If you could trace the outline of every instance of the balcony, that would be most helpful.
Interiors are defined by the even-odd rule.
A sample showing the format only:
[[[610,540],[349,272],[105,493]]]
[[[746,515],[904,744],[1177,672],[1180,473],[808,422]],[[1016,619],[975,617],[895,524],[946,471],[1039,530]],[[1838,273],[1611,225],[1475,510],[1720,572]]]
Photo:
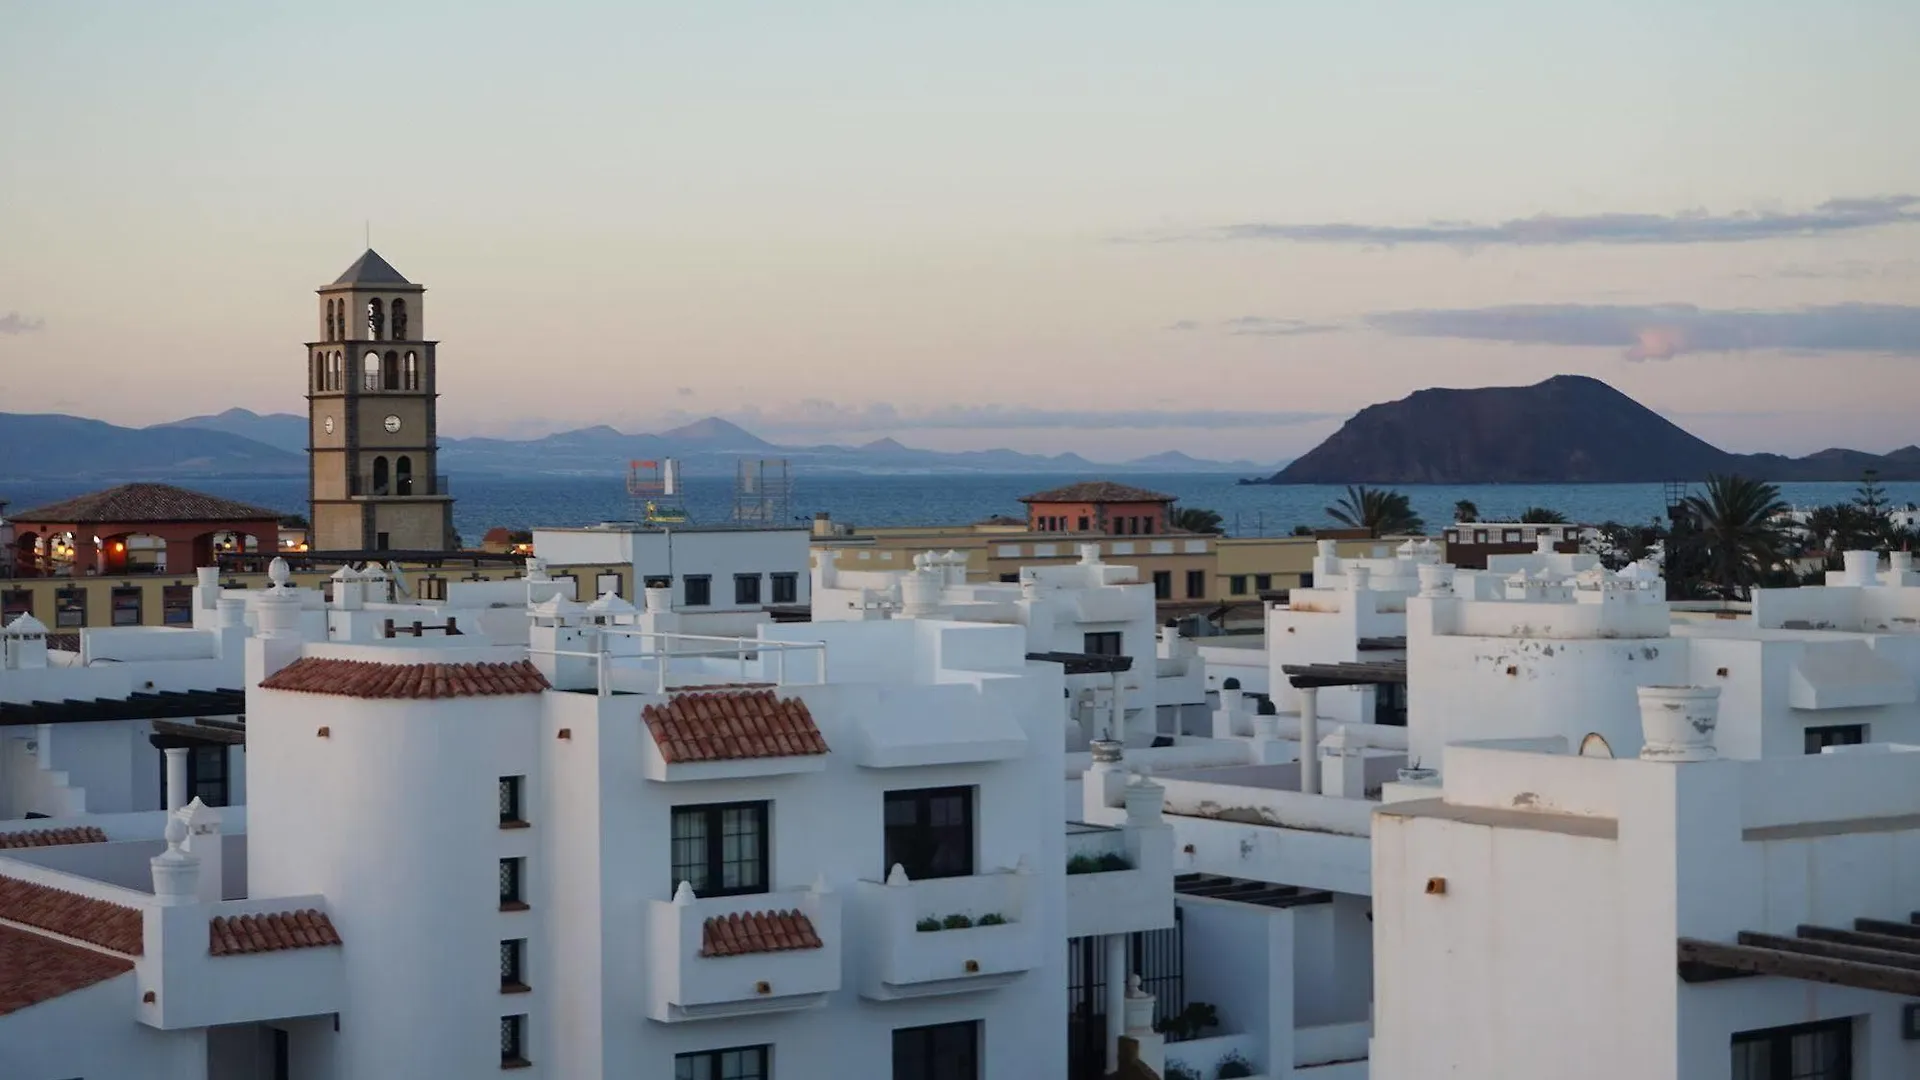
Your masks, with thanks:
[[[863,881],[856,884],[856,896],[861,924],[872,937],[864,952],[858,992],[869,1000],[891,1000],[976,991],[1008,984],[1036,965],[1041,946],[1036,933],[1038,902],[1032,877],[1024,867],[981,875],[911,881],[897,867],[886,883]]]
[[[685,885],[673,900],[649,902],[647,1015],[657,1021],[678,1022],[805,1009],[823,1004],[841,985],[841,925],[839,896],[820,887],[740,896],[696,898]]]
[[[1066,839],[1066,913],[1069,937],[1139,932],[1170,927],[1174,922],[1174,902],[1171,830],[1164,827],[1149,829],[1108,827],[1069,821]]]

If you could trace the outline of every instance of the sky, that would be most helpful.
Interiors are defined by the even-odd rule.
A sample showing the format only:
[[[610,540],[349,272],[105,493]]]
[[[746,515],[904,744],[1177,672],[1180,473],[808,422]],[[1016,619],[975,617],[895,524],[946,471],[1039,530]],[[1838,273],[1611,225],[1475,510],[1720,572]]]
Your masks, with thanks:
[[[900,441],[944,450],[1000,446],[1118,460],[1166,450],[1270,462],[1305,452],[1360,407],[1430,386],[1518,385],[1566,372],[1595,375],[1727,449],[1800,453],[1839,444],[1880,452],[1911,442],[1920,377],[1920,5],[1908,0],[1617,0],[1608,4],[1070,0],[951,4],[447,2],[288,4],[272,0],[58,4],[0,0],[0,412],[59,411],[142,425],[227,408],[304,412],[304,342],[318,335],[318,288],[372,245],[426,292],[423,320],[439,346],[442,432],[523,436],[600,423],[640,432],[717,414],[782,443]]]

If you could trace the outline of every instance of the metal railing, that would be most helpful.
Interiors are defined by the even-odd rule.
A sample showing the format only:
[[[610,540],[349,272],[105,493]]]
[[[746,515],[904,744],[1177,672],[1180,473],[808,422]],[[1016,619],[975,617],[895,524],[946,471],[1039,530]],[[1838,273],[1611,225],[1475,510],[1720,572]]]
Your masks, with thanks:
[[[727,658],[738,660],[737,684],[749,684],[769,678],[761,658],[764,653],[774,658],[771,682],[775,685],[818,685],[826,682],[825,641],[796,642],[650,631],[630,626],[606,625],[599,627],[601,648],[594,650],[529,649],[529,654],[586,658],[596,662],[596,691],[601,697],[611,693],[611,661],[625,659],[652,660],[656,694],[669,692],[672,660]],[[791,652],[818,653],[819,659],[812,683],[790,678],[786,657]],[[628,637],[640,640],[644,650],[637,654],[612,652],[605,644],[610,637]],[[674,648],[674,643],[719,643],[723,648]],[[697,672],[702,681],[690,685],[710,685],[717,672]],[[757,676],[751,665],[761,664]],[[651,651],[644,651],[648,644],[654,645]]]
[[[355,497],[367,496],[380,497],[441,496],[451,495],[449,478],[445,475],[391,476],[384,483],[377,483],[372,476],[349,476],[349,495]]]

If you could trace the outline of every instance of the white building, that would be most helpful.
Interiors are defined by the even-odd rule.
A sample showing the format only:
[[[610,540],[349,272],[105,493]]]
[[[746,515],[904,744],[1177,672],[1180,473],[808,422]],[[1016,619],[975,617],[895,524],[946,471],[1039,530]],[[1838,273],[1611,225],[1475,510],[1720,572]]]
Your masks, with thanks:
[[[705,629],[717,634],[752,634],[757,623],[767,621],[769,608],[803,611],[809,607],[810,529],[683,525],[658,527],[616,522],[581,528],[543,528],[533,530],[534,553],[549,565],[588,564],[630,564],[636,588],[665,583],[673,590],[673,608],[681,613],[710,615]],[[605,575],[605,581],[578,583],[577,596],[598,596],[618,587],[618,575]]]
[[[1579,1080],[1629,1076],[1646,1080],[1892,1080],[1920,1075],[1910,999],[1920,994],[1920,891],[1920,755],[1889,747],[1742,761],[1716,759],[1713,749],[1718,687],[1640,687],[1634,721],[1645,729],[1639,758],[1612,759],[1597,744],[1576,757],[1561,738],[1448,745],[1442,764],[1444,786],[1386,806],[1375,816],[1373,856],[1377,988],[1373,1080],[1418,1080],[1441,1075]]]

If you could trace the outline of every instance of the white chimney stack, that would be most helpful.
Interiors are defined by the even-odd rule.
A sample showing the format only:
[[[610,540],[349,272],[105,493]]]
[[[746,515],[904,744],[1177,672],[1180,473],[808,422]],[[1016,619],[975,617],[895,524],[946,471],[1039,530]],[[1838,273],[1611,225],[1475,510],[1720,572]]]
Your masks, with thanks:
[[[1865,586],[1877,584],[1879,555],[1874,551],[1848,551],[1843,553],[1844,572],[1849,585],[1858,586]]]
[[[1454,567],[1448,563],[1419,563],[1416,571],[1419,583],[1419,595],[1423,597],[1441,597],[1453,595]]]
[[[1637,688],[1643,735],[1642,759],[1673,762],[1694,762],[1714,759],[1717,755],[1714,738],[1718,717],[1719,688],[1690,686],[1642,686]]]
[[[1346,568],[1346,577],[1349,590],[1353,592],[1362,592],[1367,590],[1370,584],[1371,568],[1363,563],[1356,563]]]

